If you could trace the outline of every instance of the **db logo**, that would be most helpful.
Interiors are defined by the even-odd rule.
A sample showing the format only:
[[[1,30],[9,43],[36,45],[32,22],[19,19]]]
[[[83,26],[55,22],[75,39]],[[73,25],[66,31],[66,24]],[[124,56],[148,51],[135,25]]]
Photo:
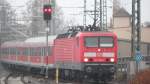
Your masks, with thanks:
[[[100,57],[102,56],[102,53],[97,53],[97,56]]]

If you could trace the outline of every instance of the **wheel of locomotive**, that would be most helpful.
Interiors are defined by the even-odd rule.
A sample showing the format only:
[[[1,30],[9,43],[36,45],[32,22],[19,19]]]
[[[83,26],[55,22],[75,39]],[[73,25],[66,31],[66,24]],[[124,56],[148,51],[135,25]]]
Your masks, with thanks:
[[[59,77],[61,81],[65,80],[65,77],[64,70],[60,69],[59,72]]]
[[[77,71],[72,71],[72,81],[79,82],[81,79],[80,72],[76,70]]]
[[[60,69],[59,71],[59,75],[60,81],[66,82],[71,81],[72,77],[71,74],[72,76],[71,71],[72,70],[64,69]]]
[[[63,70],[64,74],[64,80],[68,80],[69,78],[69,70],[65,69],[67,70]]]

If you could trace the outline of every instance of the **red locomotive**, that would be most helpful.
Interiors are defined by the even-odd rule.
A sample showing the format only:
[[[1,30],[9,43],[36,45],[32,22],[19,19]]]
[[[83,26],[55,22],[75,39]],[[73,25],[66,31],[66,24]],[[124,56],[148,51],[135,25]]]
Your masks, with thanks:
[[[73,79],[77,80],[86,79],[93,79],[100,80],[104,81],[111,80],[114,74],[115,70],[115,65],[117,62],[117,46],[118,48],[117,42],[117,38],[115,34],[110,32],[76,32],[72,33],[69,33],[61,34],[56,37],[57,36],[50,36],[49,38],[48,47],[47,49],[44,37],[36,38],[30,38],[23,42],[7,42],[1,45],[1,60],[3,64],[8,66],[9,68],[20,69],[25,70],[26,69],[32,72],[36,72],[38,73],[42,71],[45,73],[45,70],[48,66],[48,71],[50,75],[53,75],[57,66],[59,69],[60,77],[64,79],[68,79],[73,80]],[[48,50],[48,53],[45,52]]]

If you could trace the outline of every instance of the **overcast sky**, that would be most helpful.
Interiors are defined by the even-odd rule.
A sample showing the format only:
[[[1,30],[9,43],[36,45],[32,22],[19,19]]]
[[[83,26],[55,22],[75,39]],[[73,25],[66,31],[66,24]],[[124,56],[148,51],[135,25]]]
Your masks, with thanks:
[[[83,10],[82,8],[78,9],[80,8],[62,8],[65,7],[82,7],[84,2],[84,0],[57,0],[57,3],[59,7],[63,7],[60,9],[62,9],[66,19],[68,20],[72,20],[78,23],[75,24],[79,24],[83,21]],[[141,7],[142,5],[141,10],[142,10],[141,15],[142,22],[146,21],[150,21],[150,11],[148,10],[150,7],[150,0],[141,0],[141,4],[142,2]],[[29,0],[6,0],[12,4],[12,6],[25,6],[23,7],[16,7],[17,10],[25,10],[25,8],[27,1],[31,1]],[[123,7],[127,8],[127,11],[128,9],[130,13],[131,11],[131,0],[120,0],[122,5],[123,5]],[[94,3],[94,0],[87,0],[87,5],[89,10],[90,9],[95,8],[93,7]],[[108,17],[110,18],[111,16],[112,8],[108,8]],[[107,0],[108,4],[111,5],[110,3],[112,3],[112,0]],[[90,17],[88,17],[89,20],[87,21],[91,22]],[[81,22],[79,22],[80,20]]]

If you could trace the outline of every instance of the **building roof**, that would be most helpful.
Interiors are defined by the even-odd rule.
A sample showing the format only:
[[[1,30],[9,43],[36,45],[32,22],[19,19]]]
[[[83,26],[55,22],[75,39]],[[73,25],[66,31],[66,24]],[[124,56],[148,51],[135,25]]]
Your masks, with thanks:
[[[131,38],[131,28],[115,28],[110,30],[110,31],[114,32],[118,37],[120,39],[125,40],[129,40],[130,42]],[[142,28],[141,31],[141,42],[148,43],[150,43],[150,36],[149,38],[150,32],[150,28]]]
[[[120,8],[113,16],[116,17],[130,17],[131,16],[124,8]]]

